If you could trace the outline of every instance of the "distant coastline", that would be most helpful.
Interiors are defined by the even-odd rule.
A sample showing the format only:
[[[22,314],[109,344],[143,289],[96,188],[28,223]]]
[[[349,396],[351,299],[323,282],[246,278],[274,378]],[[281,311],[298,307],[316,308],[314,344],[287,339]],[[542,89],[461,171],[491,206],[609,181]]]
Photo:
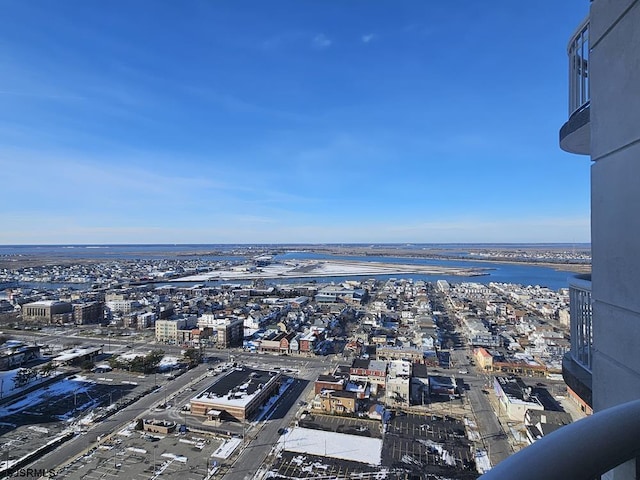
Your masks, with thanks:
[[[74,245],[0,245],[0,268],[15,269],[59,264],[66,265],[73,263],[94,263],[112,260],[147,258],[187,258],[192,257],[209,258],[249,259],[261,255],[281,255],[293,252],[307,252],[335,256],[391,257],[446,261],[513,264],[547,267],[557,270],[584,273],[591,271],[591,262],[584,258],[590,250],[590,244],[544,243],[500,244],[496,243],[440,244],[226,244],[159,244]],[[561,261],[542,258],[517,258],[497,254],[491,256],[477,255],[488,251],[536,253],[565,252],[569,251],[583,254],[581,258],[573,260],[569,257]]]

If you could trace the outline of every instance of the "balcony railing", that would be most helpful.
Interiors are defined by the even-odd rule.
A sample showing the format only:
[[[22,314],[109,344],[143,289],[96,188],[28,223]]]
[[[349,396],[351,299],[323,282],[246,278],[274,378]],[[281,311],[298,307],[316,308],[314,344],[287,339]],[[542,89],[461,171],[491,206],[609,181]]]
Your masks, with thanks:
[[[591,480],[600,476],[627,461],[637,458],[640,454],[640,400],[634,400],[599,412],[559,429],[544,437],[498,464],[491,470],[480,477],[481,480],[502,480],[507,479],[530,480],[581,480]]]
[[[584,108],[590,102],[589,83],[589,18],[587,17],[579,26],[569,42],[568,46],[569,66],[569,117]]]

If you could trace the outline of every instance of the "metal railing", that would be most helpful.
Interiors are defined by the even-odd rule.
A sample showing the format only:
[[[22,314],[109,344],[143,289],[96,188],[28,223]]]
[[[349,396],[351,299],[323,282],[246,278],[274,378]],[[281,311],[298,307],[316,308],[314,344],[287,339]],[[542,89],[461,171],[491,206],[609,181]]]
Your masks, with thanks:
[[[530,480],[581,480],[591,480],[640,455],[640,400],[634,400],[599,412],[559,429],[544,437],[498,464],[491,470],[480,477],[481,480],[502,480],[507,479]]]
[[[579,26],[570,40],[568,46],[569,68],[569,116],[579,111],[589,104],[590,98],[589,85],[590,81],[589,68],[589,18],[587,17]]]

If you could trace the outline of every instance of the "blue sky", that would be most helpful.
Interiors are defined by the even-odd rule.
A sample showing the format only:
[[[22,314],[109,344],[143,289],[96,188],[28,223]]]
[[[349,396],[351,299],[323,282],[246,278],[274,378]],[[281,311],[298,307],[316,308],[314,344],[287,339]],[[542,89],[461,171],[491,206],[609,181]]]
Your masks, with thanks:
[[[343,0],[289,1],[44,1],[0,0],[0,244],[119,243],[532,242],[589,242],[589,158],[563,153],[558,146],[558,130],[567,118],[567,40],[588,11],[588,0],[388,1]]]

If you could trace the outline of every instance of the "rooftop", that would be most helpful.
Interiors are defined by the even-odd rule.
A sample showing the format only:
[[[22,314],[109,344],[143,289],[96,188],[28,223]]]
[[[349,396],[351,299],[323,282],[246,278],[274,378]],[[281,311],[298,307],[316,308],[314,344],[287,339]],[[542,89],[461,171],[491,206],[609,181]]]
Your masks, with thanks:
[[[245,406],[270,382],[278,377],[278,373],[254,369],[247,367],[236,367],[205,390],[191,400],[194,401],[209,403],[217,405],[241,406]]]

